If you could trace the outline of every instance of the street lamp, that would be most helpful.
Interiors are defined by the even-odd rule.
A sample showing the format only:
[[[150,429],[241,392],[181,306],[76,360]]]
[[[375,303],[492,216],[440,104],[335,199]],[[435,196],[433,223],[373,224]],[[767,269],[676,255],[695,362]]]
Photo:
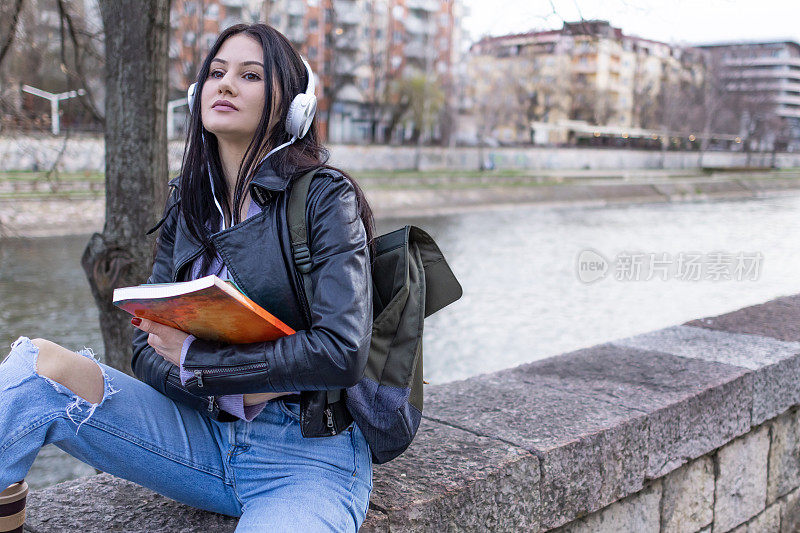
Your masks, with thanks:
[[[49,100],[51,105],[51,130],[54,135],[58,135],[60,131],[59,110],[59,101],[86,94],[85,90],[81,89],[60,93],[52,93],[27,85],[23,85],[22,90],[29,93]]]

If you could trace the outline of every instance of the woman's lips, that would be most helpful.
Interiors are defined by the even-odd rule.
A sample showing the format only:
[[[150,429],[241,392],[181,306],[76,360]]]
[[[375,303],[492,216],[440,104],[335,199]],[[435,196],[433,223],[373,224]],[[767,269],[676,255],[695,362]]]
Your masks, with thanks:
[[[227,112],[236,111],[238,110],[230,106],[222,104],[213,107],[212,109],[218,111]]]

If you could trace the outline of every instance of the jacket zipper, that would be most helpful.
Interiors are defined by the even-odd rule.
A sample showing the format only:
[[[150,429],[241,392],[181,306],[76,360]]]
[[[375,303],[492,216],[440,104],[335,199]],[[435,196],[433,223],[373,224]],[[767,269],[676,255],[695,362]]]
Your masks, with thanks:
[[[330,407],[326,407],[324,411],[327,419],[327,427],[333,432],[335,432],[334,427],[334,423],[333,418],[332,411]]]
[[[236,368],[235,370],[223,369],[218,369],[212,368],[203,370],[199,369],[191,370],[197,380],[197,384],[198,388],[203,388],[204,384],[203,383],[204,375],[208,376],[210,374],[222,374],[229,373],[233,374],[244,373],[250,373],[259,369],[263,369],[267,367],[267,363],[255,363],[251,364],[245,365]],[[184,364],[184,368],[189,369]]]

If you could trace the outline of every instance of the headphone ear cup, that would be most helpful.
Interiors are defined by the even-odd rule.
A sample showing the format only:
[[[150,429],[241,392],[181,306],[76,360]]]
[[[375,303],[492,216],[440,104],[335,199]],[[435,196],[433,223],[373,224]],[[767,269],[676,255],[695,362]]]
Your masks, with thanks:
[[[316,97],[313,95],[302,93],[295,96],[290,105],[285,125],[287,133],[299,139],[303,137],[307,132],[313,120],[316,109]]]
[[[189,112],[191,114],[193,107],[193,105],[195,94],[197,83],[195,82],[190,85],[187,91],[187,97]]]

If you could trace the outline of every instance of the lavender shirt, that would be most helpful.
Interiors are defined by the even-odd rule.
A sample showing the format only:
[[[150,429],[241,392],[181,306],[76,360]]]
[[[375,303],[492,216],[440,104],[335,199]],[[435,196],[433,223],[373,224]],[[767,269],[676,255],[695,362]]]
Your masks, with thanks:
[[[220,408],[240,418],[250,422],[262,411],[267,402],[245,406],[243,402],[243,394],[225,395],[217,397]],[[201,274],[200,270],[202,257],[198,257],[192,264],[190,280],[209,275],[215,274],[222,279],[227,279],[228,275],[227,268],[217,254],[206,272]],[[195,375],[182,367],[190,345],[195,338],[192,334],[183,343],[180,360],[180,381],[185,385],[188,379]],[[260,207],[251,199],[245,220],[261,212]]]

